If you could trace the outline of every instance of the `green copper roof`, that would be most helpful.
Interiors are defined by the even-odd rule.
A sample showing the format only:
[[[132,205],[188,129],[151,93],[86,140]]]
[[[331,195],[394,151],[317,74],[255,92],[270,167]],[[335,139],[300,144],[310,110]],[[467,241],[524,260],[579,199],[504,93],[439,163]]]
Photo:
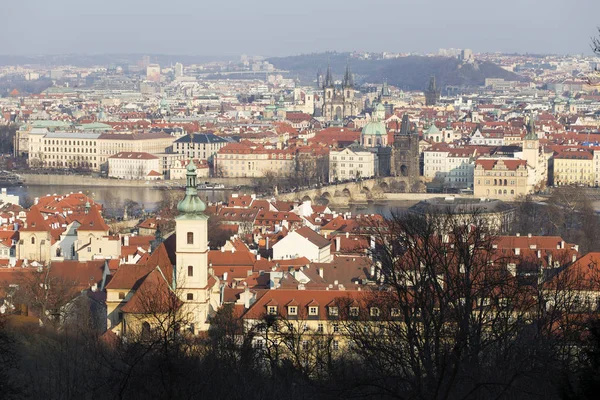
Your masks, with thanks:
[[[430,135],[439,134],[440,132],[436,125],[434,124],[432,124],[425,132],[426,135]]]
[[[363,129],[361,134],[365,136],[373,135],[382,136],[387,135],[385,124],[383,121],[374,121],[367,123]]]
[[[208,216],[202,213],[206,210],[206,205],[198,196],[196,178],[196,166],[191,160],[186,169],[186,178],[187,180],[185,197],[179,202],[177,208],[180,214],[176,219],[208,219]]]

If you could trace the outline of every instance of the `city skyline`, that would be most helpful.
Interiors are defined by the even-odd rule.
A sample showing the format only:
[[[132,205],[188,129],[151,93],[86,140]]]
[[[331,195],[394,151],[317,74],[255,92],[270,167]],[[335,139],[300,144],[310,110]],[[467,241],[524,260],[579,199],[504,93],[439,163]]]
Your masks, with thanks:
[[[592,55],[589,38],[597,33],[595,16],[600,12],[600,4],[589,0],[580,0],[568,3],[555,0],[545,2],[543,9],[536,1],[504,1],[501,7],[484,6],[473,0],[463,0],[460,4],[435,1],[397,3],[389,0],[377,0],[368,5],[330,0],[326,2],[308,1],[301,6],[282,5],[270,0],[263,1],[250,10],[245,3],[235,0],[226,4],[203,4],[180,0],[164,3],[153,0],[142,2],[137,0],[124,3],[108,0],[102,7],[83,5],[72,0],[61,0],[59,5],[33,0],[27,3],[15,3],[5,10],[5,22],[0,29],[0,34],[13,40],[8,40],[0,53],[7,55],[133,53],[230,56],[246,53],[268,56],[282,56],[335,50],[339,51],[402,52],[431,53],[440,48],[470,48],[477,52],[485,52]],[[24,28],[22,15],[27,15],[27,29]]]

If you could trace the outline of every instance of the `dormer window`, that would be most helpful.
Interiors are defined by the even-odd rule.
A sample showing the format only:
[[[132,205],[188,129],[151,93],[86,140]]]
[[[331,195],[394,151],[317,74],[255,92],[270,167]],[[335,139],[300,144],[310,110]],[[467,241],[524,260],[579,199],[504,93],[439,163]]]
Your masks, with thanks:
[[[350,307],[349,312],[350,312],[350,316],[357,317],[359,314],[359,308],[357,307]]]
[[[336,306],[331,306],[333,307],[329,307],[329,315],[332,316],[338,316],[339,312],[338,307]]]
[[[378,317],[380,315],[380,311],[378,307],[371,307],[370,310],[370,316],[373,317]]]
[[[297,306],[289,306],[288,309],[288,314],[291,315],[297,315]]]
[[[271,315],[276,315],[277,313],[277,306],[268,306],[267,309],[268,314]]]
[[[310,306],[309,309],[309,315],[314,316],[318,315],[318,307],[314,306]]]

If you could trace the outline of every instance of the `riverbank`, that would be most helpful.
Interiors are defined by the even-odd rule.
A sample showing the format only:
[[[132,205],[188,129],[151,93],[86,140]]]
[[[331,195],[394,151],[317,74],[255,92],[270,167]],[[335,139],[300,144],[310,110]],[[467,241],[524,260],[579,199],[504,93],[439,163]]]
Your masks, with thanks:
[[[87,175],[29,174],[19,174],[25,185],[48,186],[67,186],[90,187],[116,187],[161,188],[180,187],[185,185],[185,180],[167,180],[145,181],[114,179],[95,177]],[[252,185],[252,178],[205,178],[212,183],[222,184],[229,188],[236,186]]]

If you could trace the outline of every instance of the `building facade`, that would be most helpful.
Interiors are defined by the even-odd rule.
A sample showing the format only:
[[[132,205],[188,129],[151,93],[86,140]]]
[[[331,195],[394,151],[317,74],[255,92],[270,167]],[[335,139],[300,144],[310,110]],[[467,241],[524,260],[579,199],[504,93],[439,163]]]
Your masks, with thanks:
[[[108,176],[114,178],[130,180],[141,180],[156,179],[155,177],[157,173],[161,175],[159,171],[161,171],[160,159],[152,154],[137,152],[120,152],[108,158]]]
[[[354,86],[353,77],[348,66],[346,71],[341,87],[336,87],[333,78],[330,67],[328,67],[323,87],[323,98],[322,115],[326,121],[342,121],[346,118],[357,115],[359,111],[355,97],[356,92]]]
[[[378,175],[378,166],[379,166],[377,153],[372,152],[367,149],[357,145],[352,145],[340,151],[331,151],[329,159],[329,181],[333,182],[337,180],[342,180],[373,177]]]
[[[510,200],[514,199],[518,196],[523,196],[533,192],[533,186],[528,184],[528,175],[527,162],[524,160],[510,158],[480,158],[475,162],[474,175],[474,196],[484,198],[496,198],[504,200]]]

